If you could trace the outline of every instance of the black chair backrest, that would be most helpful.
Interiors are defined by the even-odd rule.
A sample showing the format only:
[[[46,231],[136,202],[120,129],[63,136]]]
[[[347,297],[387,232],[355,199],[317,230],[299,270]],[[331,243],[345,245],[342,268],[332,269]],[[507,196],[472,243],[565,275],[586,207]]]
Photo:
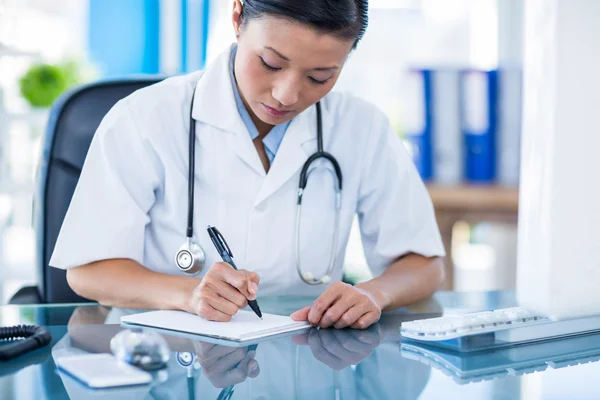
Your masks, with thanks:
[[[165,77],[145,77],[94,83],[81,87],[61,97],[52,108],[46,133],[44,148],[38,177],[39,181],[38,192],[35,196],[35,222],[37,233],[37,256],[38,278],[42,301],[46,303],[68,303],[89,301],[73,293],[66,280],[66,272],[49,266],[49,262],[63,221],[78,181],[81,170],[94,134],[103,118],[116,102],[139,89],[158,82]]]

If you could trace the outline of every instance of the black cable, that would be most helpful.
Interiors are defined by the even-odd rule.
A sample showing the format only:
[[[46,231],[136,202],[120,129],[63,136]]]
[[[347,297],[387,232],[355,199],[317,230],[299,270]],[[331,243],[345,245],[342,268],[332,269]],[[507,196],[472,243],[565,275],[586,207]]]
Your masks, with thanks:
[[[192,115],[194,102],[194,93],[192,97],[190,113],[189,142],[189,160],[188,183],[188,208],[187,231],[187,238],[193,238],[193,213],[194,209],[193,205],[194,201],[194,190],[195,156],[195,137],[196,129],[195,122]]]
[[[318,149],[318,153],[322,153],[323,152],[322,121],[321,110],[321,106],[320,102],[316,102],[317,114],[317,133]]]
[[[33,325],[19,325],[17,326],[0,328],[0,340],[5,340],[26,339],[0,346],[0,361],[6,361],[28,352],[45,346],[49,344],[52,338],[50,332],[44,328]]]

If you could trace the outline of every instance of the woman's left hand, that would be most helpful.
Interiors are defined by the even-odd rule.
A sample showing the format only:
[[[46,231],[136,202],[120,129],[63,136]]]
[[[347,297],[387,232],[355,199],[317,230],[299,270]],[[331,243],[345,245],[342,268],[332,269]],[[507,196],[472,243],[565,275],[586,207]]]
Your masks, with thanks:
[[[308,321],[314,326],[318,326],[322,328],[328,328],[332,326],[338,329],[349,327],[356,329],[364,329],[368,327],[379,320],[381,315],[381,306],[377,303],[373,294],[366,290],[347,284],[338,281],[332,284],[313,304],[295,312],[290,317],[296,321]]]

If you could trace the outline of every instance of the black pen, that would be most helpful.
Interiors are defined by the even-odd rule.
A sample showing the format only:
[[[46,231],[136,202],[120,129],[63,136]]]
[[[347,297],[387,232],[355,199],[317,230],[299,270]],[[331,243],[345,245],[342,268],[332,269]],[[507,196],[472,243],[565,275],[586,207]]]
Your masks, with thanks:
[[[207,229],[208,233],[211,239],[223,261],[229,264],[236,270],[238,269],[233,260],[233,255],[227,243],[222,235],[216,227],[208,225]],[[262,320],[262,314],[256,300],[249,300],[248,304],[258,317]]]

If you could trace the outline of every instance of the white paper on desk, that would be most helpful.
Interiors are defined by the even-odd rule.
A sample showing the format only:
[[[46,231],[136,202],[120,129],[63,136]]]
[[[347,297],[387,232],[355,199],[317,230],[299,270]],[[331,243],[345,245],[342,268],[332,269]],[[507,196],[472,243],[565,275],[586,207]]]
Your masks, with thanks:
[[[236,341],[246,341],[308,328],[310,324],[306,321],[294,321],[289,317],[263,313],[263,321],[254,312],[241,310],[228,322],[219,322],[209,321],[199,316],[182,311],[161,310],[141,313],[121,317],[122,323],[144,326],[180,332]]]

